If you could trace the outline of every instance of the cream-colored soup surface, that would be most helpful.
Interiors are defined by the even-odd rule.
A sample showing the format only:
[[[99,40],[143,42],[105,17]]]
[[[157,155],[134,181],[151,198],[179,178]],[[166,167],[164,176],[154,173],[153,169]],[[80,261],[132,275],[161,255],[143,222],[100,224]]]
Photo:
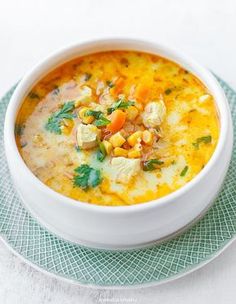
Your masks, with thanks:
[[[128,205],[146,202],[165,196],[186,184],[204,168],[215,149],[219,134],[219,123],[213,98],[201,82],[192,74],[171,61],[154,55],[132,51],[110,51],[81,57],[66,63],[53,71],[36,84],[23,102],[16,121],[16,138],[19,150],[26,164],[40,180],[55,191],[80,201],[101,205]]]

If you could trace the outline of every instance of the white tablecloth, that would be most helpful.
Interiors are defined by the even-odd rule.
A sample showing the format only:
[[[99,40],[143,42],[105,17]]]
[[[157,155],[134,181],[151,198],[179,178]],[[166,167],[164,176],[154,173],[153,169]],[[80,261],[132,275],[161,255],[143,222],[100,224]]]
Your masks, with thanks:
[[[9,87],[20,79],[25,72],[40,60],[56,49],[71,43],[94,37],[115,36],[129,36],[154,40],[176,47],[194,58],[224,79],[236,90],[236,0],[115,0],[66,0],[0,0],[0,95],[4,94]],[[54,304],[101,303],[155,303],[176,304],[189,303],[194,304],[217,303],[236,303],[236,243],[232,244],[221,256],[203,268],[185,277],[170,283],[155,287],[136,290],[98,290],[74,286],[56,279],[51,278],[33,269],[16,257],[0,241],[0,304],[26,304],[50,303]]]

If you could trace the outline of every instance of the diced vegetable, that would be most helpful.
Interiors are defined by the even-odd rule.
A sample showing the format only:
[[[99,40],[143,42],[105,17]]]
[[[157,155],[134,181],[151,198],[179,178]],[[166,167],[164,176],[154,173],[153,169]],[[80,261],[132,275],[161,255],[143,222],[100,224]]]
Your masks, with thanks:
[[[143,170],[146,171],[152,171],[158,168],[158,166],[164,164],[164,162],[157,159],[151,159],[149,160],[144,162],[143,165]]]
[[[103,142],[99,142],[99,149],[97,153],[97,159],[101,162],[105,159],[106,155],[107,155],[105,147]]]
[[[112,113],[111,118],[111,122],[112,123],[108,124],[107,129],[113,133],[114,133],[120,130],[123,126],[126,120],[126,113],[121,110],[116,110]]]
[[[143,130],[142,136],[142,140],[145,144],[150,145],[153,143],[153,133],[149,132],[151,131],[146,130],[144,132]]]
[[[78,167],[74,170],[76,174],[73,179],[73,183],[75,187],[79,187],[83,189],[84,190],[98,186],[102,181],[101,175],[100,171],[93,168],[86,164],[84,164]]]
[[[127,119],[131,121],[132,121],[137,117],[139,113],[138,109],[134,106],[129,106],[126,110],[127,115]]]
[[[111,153],[112,149],[113,148],[111,143],[109,141],[105,140],[102,141],[102,142],[106,151],[107,154],[109,155]]]
[[[79,117],[80,117],[83,123],[88,124],[92,123],[94,120],[94,119],[93,115],[87,115],[88,112],[89,114],[90,109],[87,107],[82,107],[84,108],[80,109],[79,113]]]
[[[183,177],[185,176],[188,170],[188,166],[185,166],[183,170],[181,171],[180,176]]]
[[[117,134],[112,135],[110,139],[109,140],[109,141],[112,145],[114,147],[118,147],[122,146],[125,142],[126,141],[125,139],[120,132],[115,133]]]
[[[115,154],[113,155],[117,157],[120,156],[127,157],[128,153],[129,152],[125,149],[118,147],[116,147],[113,152]]]
[[[128,151],[128,158],[140,158],[141,156],[141,151],[138,149],[130,149],[132,150]]]
[[[129,136],[127,140],[130,145],[130,146],[134,146],[139,142],[141,142],[142,136],[142,131],[136,131],[136,132]]]
[[[141,84],[137,87],[135,94],[135,96],[139,101],[143,101],[147,100],[148,96],[149,98],[150,89],[147,85]]]
[[[192,145],[196,148],[194,149],[199,149],[199,145],[202,143],[207,144],[212,142],[212,138],[210,134],[209,136],[204,136],[196,139],[196,142],[192,143]]]

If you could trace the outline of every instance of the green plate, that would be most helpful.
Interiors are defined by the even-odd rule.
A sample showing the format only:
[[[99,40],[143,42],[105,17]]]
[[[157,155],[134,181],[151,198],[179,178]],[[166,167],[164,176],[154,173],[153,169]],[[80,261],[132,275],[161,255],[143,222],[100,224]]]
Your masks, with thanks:
[[[208,212],[197,224],[180,236],[164,243],[147,248],[129,251],[108,251],[91,249],[69,243],[56,237],[39,225],[28,213],[23,207],[12,185],[4,155],[3,132],[4,115],[10,98],[15,88],[14,87],[3,97],[0,103],[0,202],[0,233],[3,239],[16,253],[33,266],[50,274],[84,285],[106,287],[125,287],[153,285],[181,276],[205,264],[218,254],[232,241],[236,234],[236,152],[235,148],[229,171],[222,191],[212,208]],[[219,80],[229,100],[233,117],[234,129],[236,129],[236,93],[224,82]]]

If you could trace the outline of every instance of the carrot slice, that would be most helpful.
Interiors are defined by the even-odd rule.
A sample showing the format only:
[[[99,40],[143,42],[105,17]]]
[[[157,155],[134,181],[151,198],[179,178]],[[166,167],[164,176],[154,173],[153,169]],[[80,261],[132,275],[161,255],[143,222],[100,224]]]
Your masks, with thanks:
[[[115,83],[115,87],[114,85],[113,92],[116,94],[120,94],[122,91],[124,87],[125,83],[124,79],[121,77],[120,76],[116,82]]]
[[[143,85],[139,85],[136,90],[135,95],[135,96],[138,100],[142,102],[143,101],[144,101],[149,97],[150,89],[148,86]]]
[[[112,113],[110,117],[111,121],[111,122],[108,126],[107,124],[107,129],[113,133],[114,133],[120,130],[123,126],[125,122],[126,118],[126,113],[121,110],[117,109]]]

